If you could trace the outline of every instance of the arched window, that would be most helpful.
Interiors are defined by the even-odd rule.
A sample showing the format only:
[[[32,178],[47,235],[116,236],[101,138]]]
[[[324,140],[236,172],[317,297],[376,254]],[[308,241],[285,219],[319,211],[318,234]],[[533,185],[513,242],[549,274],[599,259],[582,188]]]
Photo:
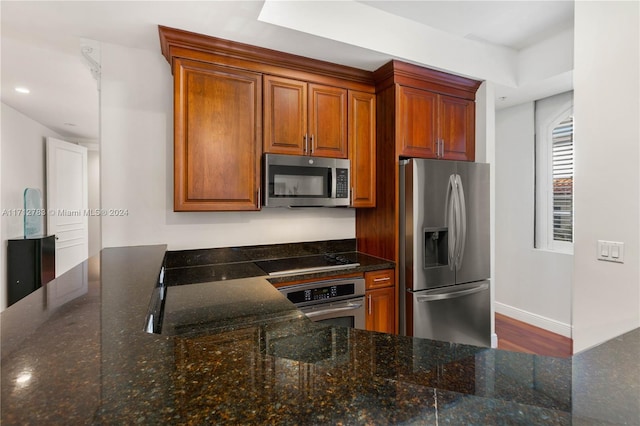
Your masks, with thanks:
[[[552,188],[551,195],[553,223],[552,230],[552,237],[554,241],[573,242],[573,184],[574,166],[573,143],[573,116],[571,115],[559,123],[552,131]]]
[[[574,147],[573,129],[574,125],[572,91],[548,98],[543,99],[536,102],[536,172],[535,247],[543,249],[569,253],[573,253],[573,215]]]

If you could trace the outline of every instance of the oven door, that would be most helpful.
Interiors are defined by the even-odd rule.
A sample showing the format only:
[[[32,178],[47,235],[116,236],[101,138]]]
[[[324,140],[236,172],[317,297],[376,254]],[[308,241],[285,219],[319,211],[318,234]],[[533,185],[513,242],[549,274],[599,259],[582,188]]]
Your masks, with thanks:
[[[316,304],[299,308],[304,314],[315,322],[360,329],[365,329],[365,298],[362,296],[355,298],[341,301]]]

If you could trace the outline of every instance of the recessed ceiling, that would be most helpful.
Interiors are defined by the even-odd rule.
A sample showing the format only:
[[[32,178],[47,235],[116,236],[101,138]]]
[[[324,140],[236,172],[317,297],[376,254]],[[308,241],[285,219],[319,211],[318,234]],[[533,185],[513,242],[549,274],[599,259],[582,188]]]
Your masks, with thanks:
[[[164,25],[372,70],[388,60],[389,55],[258,21],[263,1],[217,1],[109,2],[45,1],[41,2],[1,1],[2,102],[57,132],[63,137],[98,140],[99,116],[98,109],[99,93],[87,63],[80,54],[82,38],[160,52],[157,25]],[[573,24],[573,1],[362,1],[365,5],[412,20],[458,37],[480,41],[517,50],[528,47]],[[32,91],[27,96],[12,90],[18,85],[26,86]],[[380,28],[384,32],[384,23],[376,23]]]
[[[426,25],[461,37],[519,50],[529,47],[573,25],[574,1],[360,1],[370,6]]]

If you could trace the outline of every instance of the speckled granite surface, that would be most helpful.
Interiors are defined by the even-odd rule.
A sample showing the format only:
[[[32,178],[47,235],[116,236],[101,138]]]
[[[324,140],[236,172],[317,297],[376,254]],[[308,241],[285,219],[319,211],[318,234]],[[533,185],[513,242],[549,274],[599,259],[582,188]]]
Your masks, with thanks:
[[[640,329],[566,360],[320,325],[310,321],[277,295],[263,277],[230,280],[206,291],[229,295],[229,304],[215,300],[217,320],[203,327],[188,328],[173,336],[145,333],[145,317],[164,257],[164,246],[103,249],[99,258],[92,258],[1,313],[1,424],[345,424],[497,425],[638,424]],[[250,293],[247,301],[236,300],[243,290]],[[198,324],[197,316],[185,316]]]
[[[347,270],[343,270],[316,272],[293,276],[270,277],[268,281],[274,284],[285,283],[294,279],[320,278],[329,279],[333,276],[351,272],[363,272],[395,267],[393,262],[357,252],[355,239],[346,239],[328,241],[225,248],[168,251],[165,258],[165,284],[169,286],[264,276],[265,272],[254,262],[259,261],[292,257],[300,257],[331,253],[339,253],[353,262],[357,262],[360,266]]]

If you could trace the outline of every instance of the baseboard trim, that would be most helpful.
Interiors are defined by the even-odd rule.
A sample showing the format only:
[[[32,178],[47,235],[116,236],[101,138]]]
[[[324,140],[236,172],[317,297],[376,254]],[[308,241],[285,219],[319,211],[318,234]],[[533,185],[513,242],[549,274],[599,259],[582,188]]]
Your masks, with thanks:
[[[496,349],[498,346],[498,336],[496,333],[492,333],[491,336],[491,348],[492,348]]]
[[[561,335],[565,337],[572,338],[572,326],[549,318],[495,301],[495,312],[532,325],[557,334]]]

